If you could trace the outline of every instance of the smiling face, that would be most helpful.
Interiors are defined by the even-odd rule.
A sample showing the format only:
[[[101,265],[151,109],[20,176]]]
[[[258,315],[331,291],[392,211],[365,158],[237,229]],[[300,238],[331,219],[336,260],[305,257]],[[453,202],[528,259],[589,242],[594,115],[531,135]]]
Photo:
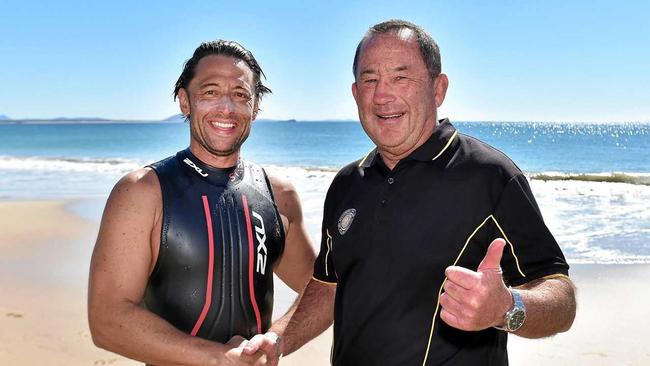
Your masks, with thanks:
[[[437,109],[443,102],[448,84],[446,76],[442,74],[432,78],[422,57],[419,46],[411,31],[405,29],[396,34],[388,33],[375,35],[363,44],[358,58],[356,80],[351,89],[358,107],[359,117],[365,131],[376,145],[385,163],[392,169],[399,161],[425,142],[435,130],[437,122]]]
[[[179,90],[179,98],[181,110],[184,114],[190,116],[190,124],[191,136],[190,149],[197,157],[207,164],[217,167],[229,167],[235,165],[239,156],[239,149],[248,136],[252,122],[255,118],[258,110],[258,100],[254,92],[254,78],[252,72],[245,62],[228,56],[216,55],[212,55],[202,58],[197,64],[194,75],[187,87]]]

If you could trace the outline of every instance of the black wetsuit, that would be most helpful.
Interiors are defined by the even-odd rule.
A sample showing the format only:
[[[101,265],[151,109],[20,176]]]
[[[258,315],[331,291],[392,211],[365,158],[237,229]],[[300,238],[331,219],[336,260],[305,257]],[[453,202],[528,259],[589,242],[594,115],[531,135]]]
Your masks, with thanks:
[[[158,177],[162,189],[163,215],[159,255],[147,287],[144,302],[146,307],[186,333],[223,343],[227,342],[233,335],[240,335],[247,338],[267,330],[271,322],[273,299],[273,266],[282,253],[284,242],[284,231],[267,176],[261,167],[241,159],[237,166],[227,169],[218,169],[207,166],[187,150],[151,165]]]

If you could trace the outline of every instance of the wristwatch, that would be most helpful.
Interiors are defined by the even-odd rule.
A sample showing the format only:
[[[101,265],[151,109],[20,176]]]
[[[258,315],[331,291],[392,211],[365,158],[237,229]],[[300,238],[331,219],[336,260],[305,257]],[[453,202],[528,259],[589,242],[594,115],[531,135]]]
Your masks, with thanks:
[[[504,322],[502,327],[495,327],[495,328],[509,332],[514,332],[521,328],[524,323],[526,316],[526,311],[521,294],[516,289],[510,289],[511,294],[514,302],[512,308],[507,311],[504,317]]]

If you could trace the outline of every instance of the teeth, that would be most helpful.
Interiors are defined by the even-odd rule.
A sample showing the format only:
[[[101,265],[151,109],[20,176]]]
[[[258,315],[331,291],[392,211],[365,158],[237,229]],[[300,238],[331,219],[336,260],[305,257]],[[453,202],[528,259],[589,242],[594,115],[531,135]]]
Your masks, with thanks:
[[[404,114],[395,114],[391,115],[385,115],[381,116],[381,115],[378,117],[385,119],[401,117]]]
[[[223,128],[234,128],[235,125],[231,123],[230,123],[212,122],[212,125],[216,127]]]

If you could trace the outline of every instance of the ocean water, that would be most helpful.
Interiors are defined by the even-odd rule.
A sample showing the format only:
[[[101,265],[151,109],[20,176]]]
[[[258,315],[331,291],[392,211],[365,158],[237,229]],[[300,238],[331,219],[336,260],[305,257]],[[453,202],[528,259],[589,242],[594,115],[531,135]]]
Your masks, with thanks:
[[[530,178],[532,188],[548,225],[560,243],[570,263],[650,263],[650,157],[650,124],[580,124],[508,122],[455,122],[458,130],[487,142],[509,155]],[[189,126],[179,123],[78,123],[74,124],[0,124],[0,200],[65,198],[78,200],[73,208],[96,221],[101,214],[101,208],[114,183],[127,172],[172,154],[186,147],[189,140]],[[266,166],[272,173],[287,176],[295,185],[302,199],[306,222],[314,241],[318,242],[323,200],[328,186],[338,168],[365,155],[373,146],[357,122],[259,122],[254,125],[251,135],[243,148],[244,157]]]

